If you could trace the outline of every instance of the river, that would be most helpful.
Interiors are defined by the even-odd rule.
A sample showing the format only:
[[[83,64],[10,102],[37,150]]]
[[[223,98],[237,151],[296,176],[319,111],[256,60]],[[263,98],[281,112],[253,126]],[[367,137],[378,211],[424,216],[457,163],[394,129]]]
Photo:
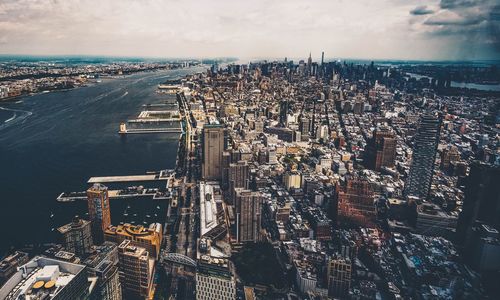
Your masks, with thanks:
[[[500,84],[483,84],[469,83],[463,82],[451,81],[450,84],[451,87],[460,88],[474,89],[482,91],[500,91]],[[413,77],[418,80],[422,78],[427,78],[432,81],[432,77],[407,72],[406,74],[411,77]]]
[[[137,116],[145,103],[175,102],[175,95],[160,95],[155,92],[157,84],[203,69],[192,69],[162,71],[136,74],[121,78],[105,79],[100,83],[67,91],[48,93],[25,97],[15,103],[0,103],[0,255],[10,248],[31,244],[50,242],[57,240],[56,227],[68,222],[77,214],[85,216],[87,210],[85,200],[69,203],[58,203],[55,199],[62,191],[84,191],[87,187],[86,181],[93,176],[144,174],[148,171],[174,168],[179,134],[154,134],[118,136],[119,123]],[[140,199],[126,200],[111,200],[112,224],[133,220],[138,223],[164,220],[167,204],[165,200]],[[124,212],[127,208],[130,218],[124,218]]]

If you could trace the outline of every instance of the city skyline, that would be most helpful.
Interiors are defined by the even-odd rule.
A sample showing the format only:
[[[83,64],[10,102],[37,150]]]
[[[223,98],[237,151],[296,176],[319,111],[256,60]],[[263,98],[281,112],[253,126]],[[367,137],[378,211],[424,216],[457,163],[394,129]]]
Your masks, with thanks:
[[[500,25],[499,15],[500,7],[494,0],[475,1],[404,1],[394,0],[378,1],[376,5],[366,1],[347,2],[343,1],[290,1],[285,4],[277,1],[260,1],[249,3],[237,1],[214,1],[210,6],[194,1],[122,1],[120,5],[111,2],[79,1],[4,1],[0,6],[0,54],[28,55],[89,55],[151,57],[238,57],[243,59],[258,58],[303,57],[311,51],[317,60],[323,50],[328,58],[426,60],[484,60],[497,58],[500,48],[498,36]]]

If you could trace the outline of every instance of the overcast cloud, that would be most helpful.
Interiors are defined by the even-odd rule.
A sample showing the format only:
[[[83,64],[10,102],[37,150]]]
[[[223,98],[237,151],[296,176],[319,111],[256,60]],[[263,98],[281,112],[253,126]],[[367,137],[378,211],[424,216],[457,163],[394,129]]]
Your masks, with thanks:
[[[323,50],[327,58],[422,59],[489,59],[500,58],[500,6],[497,0],[332,0],[243,0],[123,0],[117,1],[95,0],[0,0],[0,54],[75,54],[166,57],[219,57],[224,56],[273,58],[282,57],[306,57],[310,51],[317,60]]]

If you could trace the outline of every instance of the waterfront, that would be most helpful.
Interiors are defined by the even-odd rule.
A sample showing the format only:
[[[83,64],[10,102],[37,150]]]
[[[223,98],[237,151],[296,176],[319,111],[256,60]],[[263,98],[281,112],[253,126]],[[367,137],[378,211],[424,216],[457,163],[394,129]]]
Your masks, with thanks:
[[[500,84],[480,84],[463,82],[451,81],[450,85],[451,87],[460,88],[475,89],[481,91],[500,91]],[[407,75],[416,79],[419,80],[422,78],[427,78],[432,81],[432,77],[411,73],[406,73]]]
[[[2,208],[0,212],[0,233],[6,243],[1,242],[0,253],[12,246],[51,241],[55,238],[51,229],[70,221],[74,214],[84,215],[86,211],[86,202],[58,203],[55,199],[62,191],[80,191],[85,189],[87,180],[93,176],[144,174],[148,171],[174,168],[179,134],[153,134],[122,137],[117,133],[121,122],[137,115],[145,103],[175,102],[175,95],[162,95],[155,93],[156,85],[168,79],[172,79],[199,69],[175,70],[136,74],[122,78],[104,81],[97,85],[61,92],[46,93],[24,98],[16,103],[2,103],[0,113],[0,180]],[[123,218],[123,211],[131,205],[129,216],[137,215],[137,222],[145,221],[148,214],[152,220],[157,209],[163,211],[167,203],[143,199],[139,200],[111,200],[112,223],[131,220]]]

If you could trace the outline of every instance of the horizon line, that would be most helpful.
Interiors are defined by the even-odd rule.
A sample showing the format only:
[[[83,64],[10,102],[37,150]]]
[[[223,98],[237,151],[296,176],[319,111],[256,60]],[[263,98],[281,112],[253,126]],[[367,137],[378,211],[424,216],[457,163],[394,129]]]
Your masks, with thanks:
[[[166,60],[170,59],[179,60],[210,60],[225,59],[244,60],[248,60],[248,63],[255,61],[264,60],[272,62],[273,61],[282,61],[286,58],[288,60],[303,59],[298,57],[290,57],[286,56],[280,57],[248,57],[226,56],[220,56],[214,57],[208,56],[204,57],[200,56],[187,57],[177,57],[173,56],[169,57],[151,56],[146,55],[144,56],[117,55],[85,54],[22,54],[0,53],[0,57],[4,56],[17,57],[48,57],[52,58],[63,57],[71,57],[80,58],[84,57],[103,58],[144,59],[153,60],[151,59]],[[343,61],[374,61],[383,62],[387,61],[402,62],[500,62],[500,59],[432,59],[402,58],[370,58],[348,57],[325,57],[324,62]]]

